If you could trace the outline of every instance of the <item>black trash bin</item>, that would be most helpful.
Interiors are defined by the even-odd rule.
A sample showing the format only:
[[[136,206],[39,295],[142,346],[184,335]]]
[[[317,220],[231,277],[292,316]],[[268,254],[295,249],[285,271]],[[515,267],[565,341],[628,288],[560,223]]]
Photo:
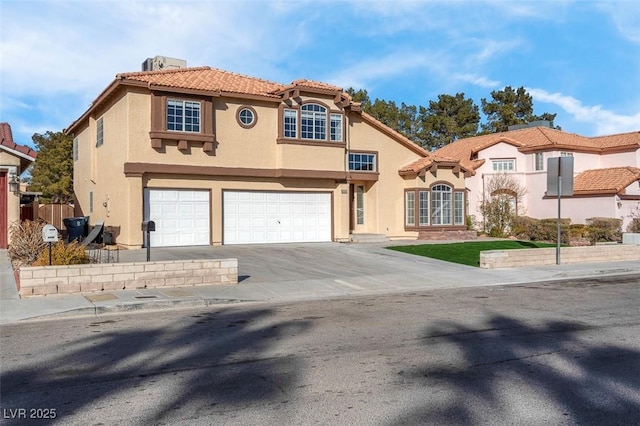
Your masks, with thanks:
[[[86,229],[88,221],[88,217],[76,217],[72,218],[64,218],[63,221],[68,233],[68,242],[77,241],[81,242],[83,238],[86,234]]]

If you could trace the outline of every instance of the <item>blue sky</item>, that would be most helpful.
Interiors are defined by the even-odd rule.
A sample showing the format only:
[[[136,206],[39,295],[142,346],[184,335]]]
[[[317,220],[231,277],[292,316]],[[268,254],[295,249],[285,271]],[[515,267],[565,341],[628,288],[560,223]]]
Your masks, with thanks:
[[[566,131],[591,136],[640,130],[640,1],[402,1],[168,1],[58,1],[0,0],[0,122],[10,122],[16,142],[31,145],[32,134],[62,130],[78,118],[119,72],[139,71],[144,58],[160,55],[186,59],[189,67],[205,65],[283,83],[305,78],[368,91],[369,97],[426,106],[440,94],[464,93],[478,104],[494,90],[524,86],[534,98],[534,113],[557,113],[556,123]]]

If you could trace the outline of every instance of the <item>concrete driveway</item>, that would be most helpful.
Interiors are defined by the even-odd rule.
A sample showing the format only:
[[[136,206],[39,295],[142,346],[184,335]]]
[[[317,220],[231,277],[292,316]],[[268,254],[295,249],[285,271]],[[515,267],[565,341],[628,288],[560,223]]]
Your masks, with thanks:
[[[392,242],[383,244],[304,243],[244,245],[159,248],[151,248],[151,260],[174,260],[212,258],[238,258],[240,281],[265,282],[300,281],[330,279],[352,279],[365,276],[379,276],[392,274],[402,276],[414,274],[423,275],[433,268],[448,269],[452,272],[466,267],[388,250],[385,246],[409,244],[414,242]],[[119,262],[146,261],[146,249],[141,250],[121,250],[119,254]],[[476,272],[478,268],[470,268]]]
[[[430,243],[426,241],[396,241],[384,243],[303,243],[157,248],[151,249],[151,260],[211,259],[238,258],[240,287],[259,288],[274,294],[286,294],[291,297],[320,297],[327,294],[338,294],[418,291],[432,289],[524,283],[535,281],[571,278],[575,277],[640,272],[640,266],[630,262],[618,262],[598,264],[571,264],[499,269],[483,269],[387,250],[386,246]],[[146,261],[146,249],[134,250],[120,250],[119,262]]]

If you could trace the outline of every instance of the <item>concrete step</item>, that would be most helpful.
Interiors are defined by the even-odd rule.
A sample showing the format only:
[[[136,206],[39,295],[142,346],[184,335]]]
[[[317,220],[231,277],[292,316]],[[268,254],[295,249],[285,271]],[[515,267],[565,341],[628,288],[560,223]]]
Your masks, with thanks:
[[[354,234],[356,233],[350,235],[351,242],[356,243],[373,243],[386,242],[390,240],[383,234],[360,233]]]

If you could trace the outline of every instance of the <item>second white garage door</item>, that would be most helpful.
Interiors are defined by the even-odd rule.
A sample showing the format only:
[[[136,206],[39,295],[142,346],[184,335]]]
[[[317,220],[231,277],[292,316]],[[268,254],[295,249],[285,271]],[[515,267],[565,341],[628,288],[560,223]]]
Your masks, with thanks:
[[[224,227],[224,244],[276,243],[297,242],[322,242],[331,241],[331,194],[319,192],[258,192],[224,191],[223,195]]]

